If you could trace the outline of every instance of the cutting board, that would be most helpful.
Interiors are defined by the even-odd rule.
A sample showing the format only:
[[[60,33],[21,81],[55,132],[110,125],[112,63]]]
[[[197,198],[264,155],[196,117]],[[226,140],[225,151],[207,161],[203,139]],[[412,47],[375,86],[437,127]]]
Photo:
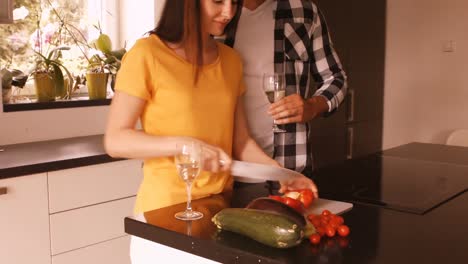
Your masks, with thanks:
[[[306,216],[309,214],[321,214],[323,210],[327,209],[332,213],[338,215],[339,215],[351,210],[354,204],[350,203],[320,198],[315,200],[314,201],[310,207],[311,208],[308,208],[304,214]]]

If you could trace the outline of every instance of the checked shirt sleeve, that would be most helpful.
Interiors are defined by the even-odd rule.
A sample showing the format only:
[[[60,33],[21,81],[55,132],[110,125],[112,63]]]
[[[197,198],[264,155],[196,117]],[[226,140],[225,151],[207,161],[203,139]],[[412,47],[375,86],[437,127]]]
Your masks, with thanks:
[[[344,99],[347,89],[347,78],[337,54],[333,47],[333,44],[331,40],[325,20],[319,9],[314,4],[314,10],[317,14],[314,18],[314,25],[311,38],[312,44],[311,69],[312,75],[317,85],[317,89],[314,95],[317,96],[324,96],[327,100],[329,108],[329,112],[334,112]]]

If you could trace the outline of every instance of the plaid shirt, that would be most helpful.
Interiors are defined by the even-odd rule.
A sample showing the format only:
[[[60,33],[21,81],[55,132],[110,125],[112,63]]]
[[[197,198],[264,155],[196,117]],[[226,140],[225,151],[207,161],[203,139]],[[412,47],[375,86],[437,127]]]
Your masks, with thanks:
[[[319,96],[324,96],[327,100],[329,111],[325,116],[334,112],[339,105],[344,99],[346,92],[346,75],[335,51],[323,16],[315,4],[308,0],[277,0],[277,5],[274,14],[275,21],[274,44],[274,73],[284,73],[286,78],[286,95],[298,93],[304,98],[310,98],[312,94],[311,88],[311,76],[318,87],[312,95]],[[312,158],[311,145],[309,141],[309,125],[304,123],[285,124],[286,133],[274,133],[274,158],[285,167],[310,175],[312,171]],[[236,26],[231,30],[227,31],[224,42],[233,48],[235,40]]]

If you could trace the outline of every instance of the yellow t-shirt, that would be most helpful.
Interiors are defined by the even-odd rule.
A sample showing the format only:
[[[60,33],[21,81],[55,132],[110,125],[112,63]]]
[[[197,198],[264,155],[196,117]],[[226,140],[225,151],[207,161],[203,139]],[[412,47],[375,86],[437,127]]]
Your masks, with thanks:
[[[121,68],[117,76],[115,90],[146,100],[146,105],[142,114],[141,120],[144,131],[148,134],[162,136],[190,136],[220,147],[228,154],[232,154],[232,146],[235,109],[238,97],[244,92],[245,88],[242,77],[242,67],[240,58],[236,52],[228,46],[218,43],[218,57],[216,61],[210,64],[204,65],[201,69],[197,85],[193,86],[193,68],[191,64],[179,56],[155,35],[151,35],[137,41],[123,59]],[[179,177],[172,157],[146,159],[144,163],[144,178],[139,189],[135,209],[137,213],[155,209],[186,201],[185,183]],[[194,183],[192,189],[192,197],[195,199],[219,193],[232,188],[232,177],[227,173],[219,173],[215,174],[202,171]]]

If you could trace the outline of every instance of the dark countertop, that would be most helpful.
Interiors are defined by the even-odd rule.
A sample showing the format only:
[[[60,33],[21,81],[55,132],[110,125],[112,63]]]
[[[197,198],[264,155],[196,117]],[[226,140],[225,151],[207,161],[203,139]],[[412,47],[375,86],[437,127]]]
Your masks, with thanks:
[[[0,152],[0,179],[8,178],[43,172],[65,169],[96,164],[117,161],[122,159],[113,159],[105,153],[103,145],[103,135],[88,136],[62,139],[0,146],[4,151]]]
[[[415,159],[423,161],[431,161],[435,162],[455,164],[468,166],[468,154],[467,147],[455,146],[444,145],[438,144],[431,144],[414,142],[397,147],[382,151],[382,156],[393,156],[397,157]]]
[[[385,205],[354,201],[352,196],[342,195],[343,185],[354,184],[348,179],[354,179],[358,182],[368,182],[370,187],[375,188],[380,197],[399,190],[402,185],[397,185],[390,189],[380,188],[390,183],[380,177],[378,166],[360,171],[356,170],[345,173],[337,168],[342,167],[348,169],[354,163],[359,168],[365,161],[371,163],[386,155],[382,152],[356,161],[349,161],[332,169],[319,171],[317,182],[322,198],[354,202],[354,208],[343,215],[346,223],[351,229],[351,234],[347,239],[340,238],[326,239],[318,246],[311,245],[307,240],[298,246],[290,249],[276,249],[265,246],[252,240],[230,232],[218,231],[211,221],[211,217],[224,207],[243,207],[254,198],[265,196],[274,191],[264,184],[252,184],[236,188],[233,192],[193,201],[192,207],[203,212],[206,216],[200,220],[188,223],[174,219],[174,213],[184,209],[185,203],[147,212],[134,218],[125,218],[125,229],[128,234],[135,235],[168,246],[223,263],[442,263],[462,263],[468,259],[468,252],[465,247],[468,243],[468,195],[465,190],[468,185],[468,173],[458,176],[456,181],[464,186],[453,194],[443,197],[428,210],[412,212]],[[413,161],[410,156],[398,156],[398,150],[393,149],[389,158],[417,164],[430,164],[435,166],[441,162],[429,162],[430,158],[422,159],[417,156]],[[442,162],[450,181],[450,168],[454,168],[457,173],[464,173],[468,167],[448,160]],[[441,144],[431,151],[442,151],[449,155],[454,153]],[[413,197],[420,197],[420,190],[416,184],[412,193]],[[400,147],[401,153],[408,153],[407,147],[415,148],[412,144]],[[468,147],[463,150],[456,149],[464,154],[468,153]],[[335,172],[340,172],[334,177],[325,180]],[[423,144],[421,150],[426,151],[428,146]],[[409,200],[402,199],[403,203]]]

